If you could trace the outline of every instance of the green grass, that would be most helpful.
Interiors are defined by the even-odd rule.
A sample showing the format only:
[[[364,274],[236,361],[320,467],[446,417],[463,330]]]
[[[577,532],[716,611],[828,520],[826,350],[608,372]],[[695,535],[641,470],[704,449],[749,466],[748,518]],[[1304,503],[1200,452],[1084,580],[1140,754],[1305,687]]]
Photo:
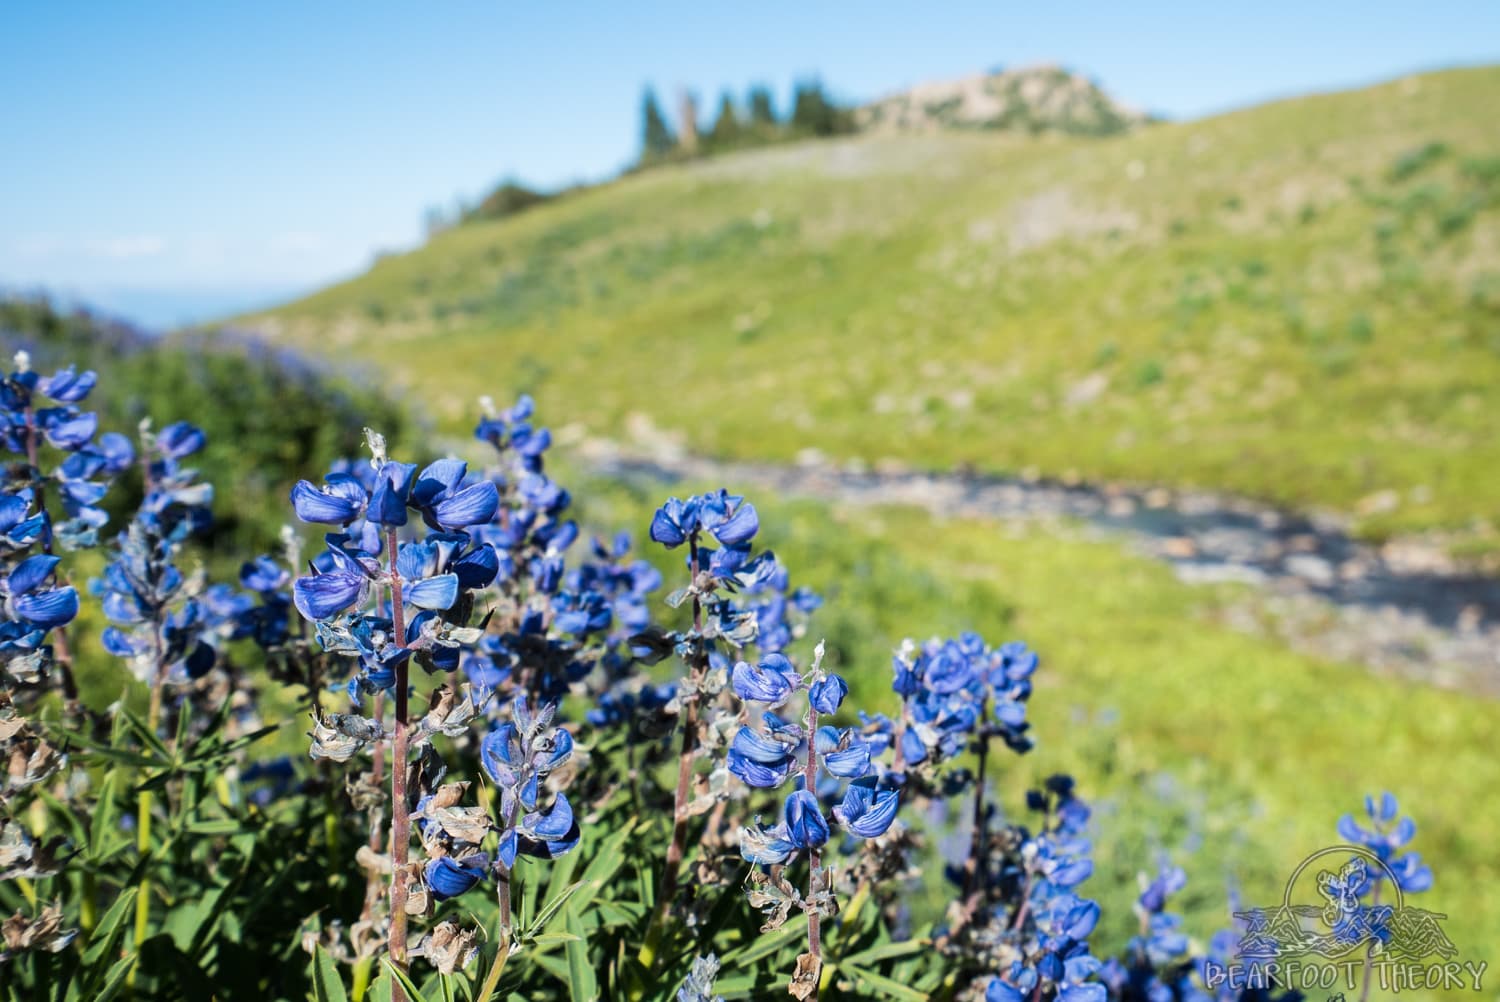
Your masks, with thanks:
[[[384,258],[364,275],[251,321],[306,350],[377,363],[452,430],[469,423],[475,395],[531,389],[547,413],[568,415],[593,434],[617,437],[636,414],[710,454],[788,460],[809,446],[839,458],[1213,486],[1294,505],[1356,510],[1362,497],[1393,490],[1396,502],[1362,519],[1367,535],[1441,527],[1481,552],[1491,548],[1500,495],[1500,245],[1500,139],[1486,113],[1500,98],[1500,67],[1427,74],[1353,92],[1309,97],[1101,141],[948,134],[810,143],[649,171],[507,220],[458,227],[412,253]]]
[[[1466,959],[1479,959],[1500,937],[1500,909],[1486,892],[1500,874],[1492,848],[1500,834],[1500,765],[1486,749],[1495,707],[1462,695],[1372,676],[1360,667],[1300,656],[1277,644],[1221,626],[1220,611],[1250,594],[1235,587],[1202,588],[1179,583],[1167,567],[1126,553],[1116,545],[963,521],[939,521],[907,509],[840,510],[809,503],[763,503],[761,540],[789,563],[795,583],[810,584],[828,596],[803,647],[826,635],[832,663],[851,680],[852,704],[890,710],[890,651],[900,640],[976,629],[993,642],[1023,637],[1043,654],[1030,711],[1039,747],[1023,758],[1001,753],[1001,779],[1014,812],[1026,787],[1055,771],[1071,771],[1098,809],[1097,870],[1087,889],[1106,905],[1105,940],[1116,948],[1132,931],[1136,873],[1154,869],[1158,851],[1170,851],[1191,873],[1185,904],[1193,933],[1202,938],[1226,924],[1226,884],[1233,875],[1246,906],[1275,904],[1297,863],[1316,850],[1339,842],[1334,826],[1341,813],[1361,811],[1363,793],[1391,789],[1420,824],[1416,847],[1435,869],[1436,887],[1417,903],[1451,917],[1443,925]],[[656,498],[596,483],[581,491],[590,523],[643,527]],[[669,575],[681,570],[670,558],[661,565]]]

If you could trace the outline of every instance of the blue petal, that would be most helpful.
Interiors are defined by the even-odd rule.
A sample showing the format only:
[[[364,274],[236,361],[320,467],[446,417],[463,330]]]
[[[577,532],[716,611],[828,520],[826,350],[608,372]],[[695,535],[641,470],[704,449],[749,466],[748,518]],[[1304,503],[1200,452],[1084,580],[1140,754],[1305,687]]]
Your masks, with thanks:
[[[899,807],[899,795],[897,789],[876,787],[871,783],[857,783],[850,786],[842,802],[834,811],[835,817],[848,832],[860,838],[872,838],[884,834],[893,822]]]
[[[8,532],[24,519],[30,507],[29,499],[19,494],[6,494],[0,497],[0,532]]]
[[[460,895],[473,888],[483,877],[487,858],[478,866],[461,865],[451,857],[444,856],[429,862],[424,871],[425,882],[436,900],[443,900]]]
[[[820,713],[831,714],[836,713],[849,690],[847,683],[838,675],[831,674],[811,685],[809,693],[811,703]]]
[[[419,507],[424,507],[430,504],[439,496],[459,486],[467,472],[467,463],[455,458],[445,458],[432,463],[419,474],[411,490],[410,500]]]
[[[555,839],[537,840],[522,835],[519,840],[519,851],[523,854],[538,858],[555,859],[575,848],[580,840],[582,834],[576,822],[567,833]]]
[[[459,581],[456,574],[448,573],[424,579],[408,585],[403,592],[403,601],[418,608],[440,611],[450,609],[457,599],[459,588]]]
[[[360,599],[366,584],[366,579],[361,575],[343,571],[338,571],[326,574],[300,577],[294,582],[293,593],[294,603],[303,616],[310,620],[326,620],[343,611]]]
[[[206,444],[206,437],[204,432],[187,422],[183,421],[166,426],[156,437],[156,445],[168,459],[181,459],[198,451]]]
[[[996,977],[991,980],[986,988],[985,995],[985,1002],[1024,1002],[1024,994],[1020,989]]]
[[[870,770],[871,756],[869,748],[864,742],[856,740],[846,749],[830,753],[824,757],[823,764],[826,770],[835,776],[846,779],[857,779],[866,775]]]
[[[775,766],[784,764],[791,755],[793,748],[787,743],[777,741],[757,733],[747,726],[742,726],[732,741],[732,749],[745,757],[762,764]]]
[[[61,587],[38,593],[34,593],[13,598],[13,605],[19,617],[40,627],[48,629],[65,625],[75,618],[79,610],[79,600],[76,590],[71,587]]]
[[[385,526],[402,526],[408,523],[406,501],[388,481],[383,479],[379,482],[370,498],[366,515],[370,522]]]
[[[93,413],[85,413],[70,418],[48,422],[44,429],[47,440],[55,447],[65,449],[76,449],[87,443],[96,432],[98,423],[97,415]]]
[[[781,786],[786,781],[794,760],[788,759],[778,767],[770,766],[754,761],[735,750],[731,749],[725,758],[728,770],[752,788],[771,789]]]
[[[685,542],[687,537],[675,520],[669,513],[667,507],[657,509],[650,524],[649,535],[652,540],[662,544],[669,548],[674,548]],[[677,499],[672,499],[668,503],[670,504]]]
[[[513,828],[501,834],[497,849],[497,858],[507,870],[513,869],[518,851],[518,834]]]
[[[31,592],[49,578],[60,561],[58,557],[45,554],[40,554],[28,558],[18,565],[8,578],[7,587],[9,594],[16,596]]]
[[[117,474],[127,469],[134,463],[135,453],[133,444],[129,438],[117,432],[108,432],[98,437],[97,446],[105,462],[105,470],[110,473]]]
[[[528,835],[539,840],[548,841],[563,838],[573,828],[574,816],[569,801],[563,793],[558,793],[551,808],[544,814],[536,813],[529,814],[525,819],[525,830]]]
[[[505,787],[514,783],[515,779],[511,769],[513,765],[511,759],[510,744],[516,733],[514,726],[508,723],[491,731],[482,739],[480,751],[482,766],[489,777],[498,786]]]
[[[807,790],[797,790],[789,796],[785,805],[785,821],[790,840],[799,848],[816,848],[826,844],[829,834],[829,828],[816,798]]]
[[[775,668],[779,665],[771,660],[779,655],[771,655],[757,666],[741,661],[734,666],[731,675],[733,690],[742,700],[765,702],[774,707],[783,705],[795,689],[795,680]]]
[[[495,581],[499,573],[499,558],[494,548],[486,543],[454,562],[450,569],[458,575],[461,587],[471,590],[485,588]]]
[[[747,542],[755,536],[759,529],[758,515],[753,504],[744,502],[736,510],[732,516],[712,529],[712,533],[719,542],[726,546],[733,546]]]
[[[291,493],[291,502],[299,518],[306,522],[343,525],[353,521],[361,512],[363,507],[345,494],[333,494],[320,490],[305,479],[295,485]]]
[[[796,848],[788,837],[785,825],[782,824],[770,829],[761,827],[741,829],[740,847],[741,856],[754,865],[776,865],[786,862]]]
[[[1103,984],[1094,982],[1074,985],[1064,986],[1057,995],[1056,1002],[1107,1002],[1108,996],[1106,988]]]
[[[484,481],[459,490],[434,506],[431,511],[433,521],[445,529],[461,528],[489,522],[497,512],[499,505],[498,489],[493,482]]]
[[[111,626],[105,628],[101,634],[101,643],[108,652],[119,657],[133,657],[137,652],[128,635],[115,627]]]

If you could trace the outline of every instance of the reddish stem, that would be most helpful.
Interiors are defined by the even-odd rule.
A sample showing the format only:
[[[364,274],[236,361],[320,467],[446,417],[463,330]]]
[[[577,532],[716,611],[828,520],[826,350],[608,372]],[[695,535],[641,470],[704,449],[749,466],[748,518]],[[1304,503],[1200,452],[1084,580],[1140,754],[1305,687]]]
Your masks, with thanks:
[[[391,770],[392,804],[391,850],[392,854],[391,919],[389,939],[389,952],[392,963],[403,971],[407,970],[407,891],[406,882],[410,833],[410,810],[407,791],[408,727],[408,662],[401,659],[395,669],[395,716]],[[386,532],[391,587],[394,642],[398,647],[405,647],[405,629],[401,578],[397,567],[398,545],[395,527],[387,527]],[[399,985],[393,985],[393,1000],[404,1002],[405,995]]]

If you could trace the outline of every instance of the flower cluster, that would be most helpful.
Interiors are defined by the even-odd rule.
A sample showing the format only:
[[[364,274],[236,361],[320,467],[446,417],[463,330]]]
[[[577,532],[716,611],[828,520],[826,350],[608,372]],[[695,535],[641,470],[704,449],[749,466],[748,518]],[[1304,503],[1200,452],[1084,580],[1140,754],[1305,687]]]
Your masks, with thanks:
[[[463,668],[480,693],[499,692],[491,711],[501,716],[511,696],[524,692],[534,703],[558,703],[576,687],[585,685],[594,693],[606,691],[631,663],[625,644],[632,632],[646,623],[645,595],[660,583],[652,567],[629,559],[629,535],[618,536],[610,547],[594,540],[591,559],[567,568],[566,556],[580,536],[577,524],[568,516],[572,495],[545,473],[545,455],[552,441],[549,430],[534,425],[535,409],[530,397],[522,396],[514,406],[501,412],[485,397],[474,437],[494,447],[497,463],[485,473],[500,499],[494,516],[474,529],[475,537],[495,549],[500,569],[491,598],[491,628],[473,655],[466,657]]]
[[[112,478],[130,466],[135,455],[129,441],[116,433],[97,437],[98,417],[77,407],[96,386],[96,374],[68,367],[46,378],[31,369],[29,356],[23,351],[15,356],[15,369],[0,381],[0,435],[7,449],[25,460],[5,467],[0,492],[0,592],[5,604],[0,626],[0,675],[10,687],[40,684],[54,655],[48,635],[68,625],[79,612],[77,591],[58,580],[59,560],[53,549],[92,545],[108,517],[100,506]],[[55,524],[47,499],[55,491],[67,519]],[[65,695],[75,698],[66,651],[61,654]],[[52,470],[43,470],[43,451],[63,457],[51,462]]]
[[[512,719],[486,735],[481,744],[481,764],[500,793],[496,869],[507,873],[514,867],[518,853],[539,858],[556,858],[575,847],[581,835],[567,796],[559,790],[546,808],[541,807],[542,785],[550,774],[565,764],[573,754],[574,740],[567,728],[551,726],[557,707],[547,704],[532,712],[523,694],[512,705]]]
[[[234,622],[243,606],[208,588],[202,571],[186,574],[176,564],[183,543],[211,523],[212,486],[196,481],[196,472],[181,463],[206,444],[202,431],[180,422],[153,434],[146,425],[142,429],[142,450],[146,480],[143,504],[116,542],[113,560],[91,586],[111,624],[101,635],[105,650],[125,660],[137,677],[154,687],[167,682],[186,682],[202,678],[218,663],[218,643],[234,633]]]
[[[71,365],[46,378],[31,370],[29,356],[23,351],[15,356],[15,369],[0,384],[0,435],[10,451],[27,459],[27,467],[19,478],[11,470],[9,487],[31,487],[38,495],[55,486],[66,519],[54,526],[50,517],[44,517],[39,529],[49,553],[54,539],[66,548],[93,545],[108,516],[99,505],[107,492],[110,480],[132,464],[134,457],[130,440],[115,432],[97,436],[98,415],[78,408],[96,386],[97,378],[93,371],[79,372]],[[49,473],[41,470],[41,450],[44,445],[65,455]]]
[[[321,488],[302,480],[292,489],[292,505],[301,520],[340,527],[325,536],[326,549],[312,561],[310,574],[296,578],[292,600],[303,616],[315,624],[325,651],[354,656],[359,668],[348,684],[351,697],[391,690],[397,683],[397,672],[415,656],[426,670],[456,671],[462,646],[476,642],[480,632],[468,627],[474,592],[494,582],[500,568],[494,549],[461,530],[487,522],[498,508],[498,494],[489,481],[467,482],[467,465],[457,460],[439,460],[418,473],[416,466],[387,460],[383,438],[370,434],[374,457],[370,465],[331,472]],[[423,539],[397,543],[397,532],[415,511],[432,531]],[[388,602],[378,594],[383,585],[393,598]]]
[[[741,832],[740,851],[747,860],[758,865],[785,865],[796,853],[819,850],[829,839],[830,827],[819,797],[836,793],[844,781],[850,783],[831,813],[834,820],[852,838],[865,839],[881,836],[893,823],[900,801],[895,785],[881,782],[874,767],[870,747],[856,729],[817,724],[819,714],[836,714],[849,690],[841,676],[822,671],[823,645],[819,644],[810,673],[801,676],[783,654],[769,654],[758,664],[737,662],[731,676],[734,693],[746,703],[763,706],[760,728],[743,725],[733,739],[727,758],[728,770],[752,788],[771,789],[782,787],[794,773],[799,777],[795,790],[784,801],[781,821],[771,828],[758,824]],[[775,714],[799,691],[807,692],[808,706],[805,729]]]
[[[1399,851],[1416,837],[1416,824],[1409,816],[1398,818],[1399,806],[1393,794],[1384,791],[1378,799],[1372,795],[1365,797],[1365,824],[1358,823],[1352,814],[1345,814],[1338,823],[1337,829],[1340,836],[1350,843],[1368,849],[1385,867],[1370,867],[1369,880],[1361,889],[1361,893],[1372,893],[1382,880],[1392,879],[1403,893],[1416,893],[1428,890],[1432,884],[1432,870],[1422,863],[1420,853]]]
[[[929,642],[918,649],[909,644],[895,655],[893,688],[902,700],[902,725],[898,739],[900,757],[906,766],[934,766],[962,754],[973,738],[999,737],[1013,750],[1024,753],[1031,749],[1025,705],[1031,694],[1031,677],[1038,665],[1038,656],[1023,643],[1013,642],[991,650],[977,634],[967,633],[956,639]]]
[[[1111,999],[1121,1002],[1204,1002],[1206,998],[1192,978],[1199,964],[1191,952],[1189,939],[1180,916],[1167,910],[1169,899],[1186,885],[1186,874],[1182,869],[1163,862],[1155,876],[1141,875],[1142,889],[1134,908],[1141,928],[1127,944],[1123,956],[1107,960],[1100,971],[1100,980],[1107,986]]]
[[[1001,851],[991,853],[987,868],[982,913],[972,919],[968,942],[985,950],[1001,972],[986,985],[986,1002],[1021,1002],[1030,997],[1076,1002],[1105,1002],[1107,986],[1093,979],[1103,965],[1091,954],[1088,941],[1101,916],[1098,904],[1077,894],[1078,887],[1092,874],[1091,845],[1084,833],[1090,811],[1075,794],[1071,776],[1051,776],[1042,789],[1028,793],[1028,805],[1043,816],[1036,834],[1017,828],[997,841]]]

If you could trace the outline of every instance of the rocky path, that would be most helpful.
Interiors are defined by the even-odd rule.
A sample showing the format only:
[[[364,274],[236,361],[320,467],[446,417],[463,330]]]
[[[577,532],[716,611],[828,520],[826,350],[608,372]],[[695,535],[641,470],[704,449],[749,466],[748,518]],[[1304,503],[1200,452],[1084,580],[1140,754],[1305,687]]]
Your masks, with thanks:
[[[1412,541],[1375,547],[1352,539],[1336,517],[1295,514],[1245,500],[1206,492],[1081,486],[959,474],[853,471],[830,466],[719,462],[674,451],[629,452],[609,443],[585,442],[579,453],[597,472],[635,482],[707,481],[743,489],[766,488],[787,496],[810,497],[843,504],[892,504],[917,506],[938,515],[1001,520],[1051,520],[1122,541],[1142,553],[1170,564],[1182,580],[1198,583],[1233,581],[1254,586],[1250,599],[1229,609],[1230,625],[1257,632],[1271,632],[1298,649],[1369,666],[1375,670],[1493,697],[1500,696],[1500,580],[1475,574],[1453,564],[1439,548]]]

